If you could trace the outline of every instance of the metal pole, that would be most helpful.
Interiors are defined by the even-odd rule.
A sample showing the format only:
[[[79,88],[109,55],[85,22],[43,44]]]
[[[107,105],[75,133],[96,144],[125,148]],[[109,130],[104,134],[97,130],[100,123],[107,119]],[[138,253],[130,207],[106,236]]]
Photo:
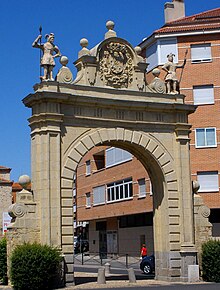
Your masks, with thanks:
[[[41,60],[42,56],[42,51],[40,48],[40,78],[42,74]],[[42,35],[42,27],[40,24],[39,31],[40,35]],[[40,46],[41,44],[41,38],[40,40]]]
[[[126,268],[128,268],[128,254],[126,254]]]

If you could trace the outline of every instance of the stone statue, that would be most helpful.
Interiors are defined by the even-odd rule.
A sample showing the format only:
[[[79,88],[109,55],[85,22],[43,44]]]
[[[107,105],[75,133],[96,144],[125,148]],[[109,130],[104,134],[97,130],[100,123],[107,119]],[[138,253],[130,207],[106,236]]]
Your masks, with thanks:
[[[47,42],[42,44],[38,42],[41,40],[42,36],[41,34],[37,37],[35,41],[33,42],[32,47],[39,48],[43,51],[43,55],[41,59],[41,65],[44,69],[44,76],[40,76],[41,80],[54,80],[52,74],[55,63],[54,58],[61,56],[61,54],[58,47],[54,45],[54,34],[52,33],[48,34],[44,37],[47,39]]]
[[[168,56],[167,54],[168,62],[164,64],[165,65],[161,68],[167,72],[166,78],[165,76],[165,81],[167,89],[167,93],[170,94],[177,94],[179,93],[177,87],[178,83],[179,84],[176,74],[176,69],[179,68],[184,68],[184,67],[186,63],[186,57],[181,65],[173,63],[173,57],[176,56],[172,53],[171,52]]]

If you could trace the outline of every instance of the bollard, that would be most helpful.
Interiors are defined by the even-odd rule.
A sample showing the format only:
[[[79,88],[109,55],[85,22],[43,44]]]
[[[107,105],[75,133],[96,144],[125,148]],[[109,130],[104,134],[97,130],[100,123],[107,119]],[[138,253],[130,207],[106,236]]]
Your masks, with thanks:
[[[102,267],[98,269],[98,276],[97,283],[100,284],[106,284],[105,273],[105,269],[106,268]]]
[[[199,282],[199,265],[188,265],[188,282],[190,283]]]
[[[108,275],[110,274],[110,263],[106,263],[105,266],[105,274]]]
[[[136,279],[135,275],[134,270],[133,268],[129,268],[128,271],[129,283],[136,283]]]

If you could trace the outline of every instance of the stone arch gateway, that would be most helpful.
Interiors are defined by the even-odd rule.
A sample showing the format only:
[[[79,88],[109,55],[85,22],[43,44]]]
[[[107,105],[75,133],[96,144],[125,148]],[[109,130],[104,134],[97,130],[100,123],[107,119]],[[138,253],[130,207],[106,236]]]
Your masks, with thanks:
[[[81,158],[93,147],[99,145],[107,145],[116,146],[129,151],[139,159],[148,172],[152,181],[154,190],[154,242],[156,262],[156,279],[172,281],[187,281],[188,265],[196,264],[196,255],[194,235],[192,191],[190,170],[189,147],[189,137],[190,127],[187,116],[195,111],[195,106],[184,104],[184,95],[170,95],[161,93],[160,88],[164,87],[163,82],[157,77],[156,81],[157,85],[153,87],[145,83],[144,74],[147,65],[135,49],[126,41],[117,37],[110,28],[103,42],[90,51],[84,46],[75,65],[78,71],[76,79],[73,83],[72,77],[65,78],[65,72],[69,76],[70,72],[67,67],[60,69],[56,81],[44,81],[34,86],[35,92],[27,96],[23,101],[26,106],[32,109],[32,115],[29,119],[31,130],[32,164],[32,181],[33,197],[35,204],[35,222],[29,232],[34,231],[36,239],[43,243],[55,245],[61,248],[67,267],[66,280],[67,284],[74,284],[73,253],[73,178]],[[28,211],[25,218],[28,219]]]

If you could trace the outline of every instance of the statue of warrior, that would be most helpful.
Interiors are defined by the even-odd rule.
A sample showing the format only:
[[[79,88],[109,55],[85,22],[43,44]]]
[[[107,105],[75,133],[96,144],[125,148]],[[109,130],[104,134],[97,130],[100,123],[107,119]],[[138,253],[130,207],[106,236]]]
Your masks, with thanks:
[[[54,58],[61,56],[61,54],[58,47],[54,45],[54,34],[52,33],[48,34],[50,35],[46,34],[45,37],[47,41],[46,43],[41,44],[41,41],[42,35],[40,34],[33,43],[32,46],[32,47],[39,48],[42,50],[43,54],[40,65],[44,68],[44,75],[39,77],[42,79],[40,80],[54,80],[53,78],[53,74],[52,74],[55,63]],[[40,40],[40,44],[39,42]]]
[[[177,90],[177,86],[179,83],[176,74],[176,69],[179,68],[184,68],[184,67],[186,63],[186,58],[185,58],[183,63],[180,65],[173,62],[173,57],[176,56],[172,53],[171,52],[168,56],[167,54],[168,62],[163,65],[162,68],[164,70],[168,73],[167,74],[165,77],[165,81],[167,89],[167,93],[170,94],[177,94],[179,93]]]

